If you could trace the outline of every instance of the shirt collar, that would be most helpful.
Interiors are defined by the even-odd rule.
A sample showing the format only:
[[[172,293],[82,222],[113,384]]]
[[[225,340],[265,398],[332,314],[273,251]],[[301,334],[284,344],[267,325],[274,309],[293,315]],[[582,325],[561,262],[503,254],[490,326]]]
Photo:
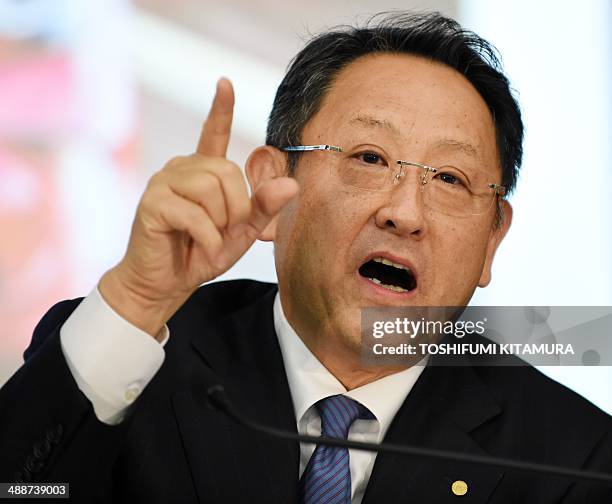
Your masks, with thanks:
[[[329,372],[306,346],[286,319],[281,305],[279,292],[274,300],[274,322],[284,362],[293,403],[297,425],[311,406],[320,400],[331,395],[343,394],[356,400],[368,408],[379,422],[379,442],[383,439],[394,417],[425,367],[422,362],[405,370],[382,378],[349,391]]]

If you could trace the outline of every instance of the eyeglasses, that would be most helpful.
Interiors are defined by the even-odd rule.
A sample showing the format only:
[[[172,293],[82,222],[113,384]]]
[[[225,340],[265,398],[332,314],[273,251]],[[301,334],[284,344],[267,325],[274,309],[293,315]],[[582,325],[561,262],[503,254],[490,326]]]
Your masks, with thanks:
[[[348,186],[374,191],[391,191],[407,175],[405,167],[414,167],[421,170],[420,183],[424,204],[432,210],[452,216],[461,217],[484,214],[489,210],[496,199],[505,195],[505,187],[498,184],[485,182],[489,174],[480,170],[466,170],[448,166],[437,168],[423,164],[399,160],[392,162],[388,161],[385,155],[371,148],[358,148],[348,152],[339,147],[331,145],[302,145],[281,148],[286,152],[326,151],[340,154],[337,173],[342,183]]]

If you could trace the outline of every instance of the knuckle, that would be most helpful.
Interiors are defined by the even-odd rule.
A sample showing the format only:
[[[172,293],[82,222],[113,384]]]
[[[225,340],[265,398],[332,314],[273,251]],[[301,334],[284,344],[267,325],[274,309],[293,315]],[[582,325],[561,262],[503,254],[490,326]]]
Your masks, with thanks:
[[[140,202],[140,207],[141,211],[148,213],[154,210],[158,201],[157,197],[155,195],[156,191],[152,189],[148,189],[143,195]]]
[[[170,177],[167,173],[161,170],[152,175],[149,180],[145,189],[143,196],[148,198],[153,197],[160,197],[167,193],[170,185]]]
[[[152,209],[153,209],[161,215],[167,217],[174,213],[174,208],[169,204],[168,200],[164,198],[160,199],[157,198],[153,199],[152,197],[152,201],[150,205]]]
[[[240,172],[240,168],[236,164],[232,162],[227,160],[223,160],[224,162],[219,164],[217,169],[217,173],[221,176],[225,178],[229,178],[235,175]]]
[[[226,136],[230,134],[231,128],[229,124],[224,120],[214,120],[211,124],[210,131],[213,135],[218,136]]]
[[[167,205],[167,200],[168,200],[166,191],[161,184],[154,184],[149,186],[141,197],[140,206],[141,210],[148,213],[160,213]]]
[[[220,182],[217,177],[209,173],[205,173],[203,176],[198,178],[197,184],[198,192],[204,196],[210,197],[209,196],[221,193],[221,186]]]
[[[194,205],[189,207],[188,206],[186,218],[187,216],[190,223],[195,224],[202,221],[204,219],[208,217],[201,207]]]
[[[185,156],[174,156],[166,163],[163,169],[166,170],[173,170],[183,166],[186,164],[189,157]]]
[[[165,175],[162,171],[158,171],[153,174],[150,178],[147,185],[146,191],[150,191],[151,190],[160,184],[165,179]]]

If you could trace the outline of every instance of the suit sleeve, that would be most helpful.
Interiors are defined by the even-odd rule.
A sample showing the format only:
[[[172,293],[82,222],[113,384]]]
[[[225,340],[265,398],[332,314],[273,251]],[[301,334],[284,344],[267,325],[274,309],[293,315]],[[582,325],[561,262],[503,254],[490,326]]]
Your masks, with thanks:
[[[25,363],[0,390],[0,482],[70,482],[71,497],[90,495],[98,488],[111,489],[112,468],[130,423],[129,417],[121,424],[113,426],[100,422],[95,415],[91,404],[78,387],[65,360],[61,347],[60,327],[82,300],[73,300],[60,303],[51,308],[35,328],[31,343],[24,355]]]

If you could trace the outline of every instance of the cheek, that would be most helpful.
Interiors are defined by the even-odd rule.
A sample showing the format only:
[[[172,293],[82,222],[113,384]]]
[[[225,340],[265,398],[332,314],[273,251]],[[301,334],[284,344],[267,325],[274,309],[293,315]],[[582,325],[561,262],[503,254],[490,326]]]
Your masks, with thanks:
[[[292,276],[298,275],[307,282],[306,277],[311,277],[316,274],[322,282],[327,283],[343,274],[348,251],[367,219],[364,202],[354,192],[328,184],[301,184],[300,197],[295,199],[279,214],[277,250],[284,260],[282,265],[286,272]],[[319,275],[323,270],[326,275]]]
[[[334,191],[327,200],[319,202],[318,209],[321,213],[312,216],[311,227],[316,227],[316,235],[326,242],[319,247],[326,252],[321,259],[321,264],[328,268],[334,280],[344,282],[346,273],[353,273],[354,265],[352,261],[354,244],[359,241],[360,235],[374,214],[375,201],[370,201],[371,195],[359,193],[341,186]]]
[[[484,234],[482,229],[472,226],[455,226],[451,225],[440,228],[433,233],[433,261],[432,265],[436,285],[447,294],[456,293],[462,295],[473,290],[479,279],[482,271],[486,255],[486,237],[488,233]]]
[[[346,257],[354,238],[354,215],[346,213],[357,203],[347,201],[341,193],[321,187],[310,187],[309,191],[302,189],[298,198],[282,211],[279,217],[275,250],[278,277],[280,286],[287,294],[285,309],[297,319],[306,320],[319,326],[329,323],[333,319],[338,298],[344,296],[345,285]]]
[[[306,185],[300,181],[300,190],[299,197],[293,199],[279,214],[276,245],[277,265],[279,272],[279,277],[284,274],[292,279],[292,283],[301,278],[305,282],[314,275],[312,270],[319,267],[318,262],[321,255],[320,249],[324,247],[326,242],[325,237],[322,232],[326,229],[326,223],[332,220],[323,198],[314,199],[311,195],[315,194],[316,188]]]

